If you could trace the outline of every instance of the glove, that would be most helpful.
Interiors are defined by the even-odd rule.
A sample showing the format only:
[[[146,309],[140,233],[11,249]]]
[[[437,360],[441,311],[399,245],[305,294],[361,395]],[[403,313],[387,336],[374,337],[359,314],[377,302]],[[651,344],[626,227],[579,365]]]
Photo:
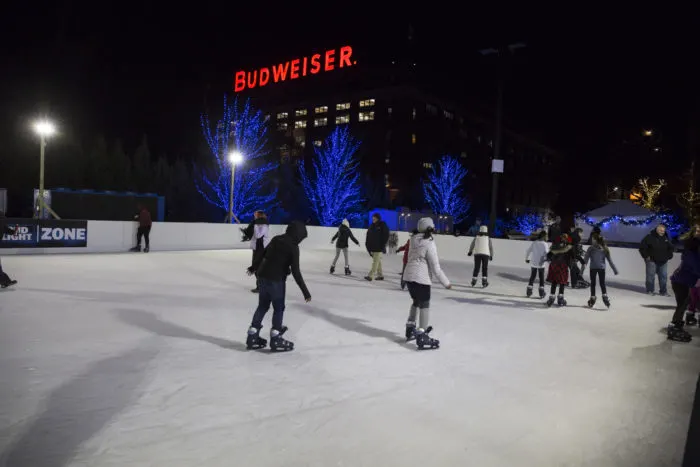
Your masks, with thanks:
[[[252,266],[247,268],[247,275],[251,276],[252,275],[254,274],[254,270],[253,270]]]
[[[468,256],[472,256],[472,252],[468,252]]]

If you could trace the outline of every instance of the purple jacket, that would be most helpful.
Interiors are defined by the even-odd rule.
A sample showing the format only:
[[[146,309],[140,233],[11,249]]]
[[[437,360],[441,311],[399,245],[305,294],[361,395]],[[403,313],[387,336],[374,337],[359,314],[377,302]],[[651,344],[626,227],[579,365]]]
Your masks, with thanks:
[[[680,266],[674,271],[671,277],[671,282],[679,283],[693,288],[699,279],[700,281],[700,253],[696,250],[693,251],[687,250],[682,253]]]

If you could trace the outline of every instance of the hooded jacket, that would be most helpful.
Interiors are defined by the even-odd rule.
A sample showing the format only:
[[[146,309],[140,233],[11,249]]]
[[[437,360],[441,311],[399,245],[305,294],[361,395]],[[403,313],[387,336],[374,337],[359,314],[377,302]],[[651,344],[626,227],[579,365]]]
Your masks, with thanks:
[[[686,245],[681,257],[681,265],[675,270],[671,276],[671,282],[678,283],[685,285],[688,287],[694,287],[699,279],[700,281],[700,253],[698,249],[700,242],[696,239],[692,239],[685,243]]]
[[[652,261],[658,263],[665,263],[673,257],[674,248],[669,238],[667,233],[662,236],[657,233],[655,229],[654,229],[643,239],[639,249],[641,256],[647,261]]]
[[[288,225],[285,234],[275,236],[264,251],[259,257],[254,259],[253,265],[248,269],[252,273],[256,273],[259,279],[266,279],[272,281],[285,281],[290,272],[303,294],[305,299],[310,298],[310,294],[303,279],[299,265],[299,245],[307,236],[306,226],[297,220]]]
[[[341,224],[336,234],[332,237],[331,241],[336,241],[336,248],[342,249],[347,248],[349,244],[348,240],[350,239],[357,245],[359,245],[359,241],[353,235],[350,228],[344,224]]]
[[[448,287],[450,284],[449,280],[441,269],[439,262],[437,250],[433,237],[425,238],[424,233],[414,233],[410,239],[410,245],[408,251],[408,257],[406,267],[403,278],[404,282],[413,282],[426,285],[431,285],[431,278],[434,274],[444,287]]]

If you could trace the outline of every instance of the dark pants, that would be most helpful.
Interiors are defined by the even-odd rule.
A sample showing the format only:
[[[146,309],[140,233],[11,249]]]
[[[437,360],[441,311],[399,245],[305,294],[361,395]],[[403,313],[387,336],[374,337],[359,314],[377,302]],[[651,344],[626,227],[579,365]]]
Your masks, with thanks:
[[[8,284],[11,280],[9,276],[3,271],[1,261],[0,264],[0,284]]]
[[[531,268],[531,273],[529,281],[529,285],[532,286],[537,275],[539,276],[539,283],[540,287],[544,287],[544,268],[533,268],[535,267]]]
[[[580,280],[581,280],[581,272],[576,261],[575,261],[570,264],[571,279],[570,277],[570,279],[572,288],[577,288]]]
[[[403,288],[405,285],[406,284],[404,280],[403,279],[405,271],[407,265],[408,264],[404,263],[401,275],[401,287]]]
[[[483,278],[488,278],[488,270],[489,256],[480,254],[476,254],[478,255],[474,255],[474,264],[473,277],[475,278],[479,276],[480,271]]]
[[[607,295],[607,290],[605,280],[606,277],[604,269],[590,269],[590,280],[591,296],[596,296],[596,279],[599,278],[600,282],[600,288],[603,295]]]
[[[673,315],[672,321],[675,323],[682,322],[684,314],[687,308],[690,296],[690,287],[686,285],[674,282],[671,282],[672,288],[674,293],[677,305]]]
[[[259,258],[260,257],[264,254],[264,246],[262,245],[262,241],[260,241],[255,250],[253,250],[251,266],[260,261]],[[259,282],[258,278],[257,273],[255,274],[256,280],[256,288],[259,288]],[[260,264],[258,264],[259,268]]]
[[[145,247],[148,248],[150,247],[150,239],[149,237],[151,229],[151,226],[140,226],[137,230],[137,246],[140,247],[141,245],[142,237],[144,238],[145,242]]]
[[[272,329],[281,330],[283,325],[284,312],[285,308],[286,281],[274,281],[262,279],[258,279],[259,297],[259,301],[258,306],[254,314],[251,327],[258,329],[262,328],[262,322],[271,304],[273,308]]]
[[[559,295],[564,295],[565,284],[559,284],[553,283],[551,284],[550,295],[554,295],[556,293],[557,287],[558,285],[559,289]]]

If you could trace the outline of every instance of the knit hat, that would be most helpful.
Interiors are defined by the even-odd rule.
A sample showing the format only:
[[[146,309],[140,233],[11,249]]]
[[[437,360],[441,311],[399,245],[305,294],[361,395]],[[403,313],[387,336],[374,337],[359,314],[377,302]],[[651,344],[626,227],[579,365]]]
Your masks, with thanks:
[[[349,227],[349,225],[350,225],[348,220],[346,219],[345,218],[342,222],[342,226],[343,225],[347,227]]]
[[[424,217],[419,220],[417,226],[418,231],[422,233],[427,231],[429,229],[434,229],[434,223],[432,218],[428,217]]]
[[[485,225],[481,225],[479,229],[479,233],[488,233],[488,227]]]

